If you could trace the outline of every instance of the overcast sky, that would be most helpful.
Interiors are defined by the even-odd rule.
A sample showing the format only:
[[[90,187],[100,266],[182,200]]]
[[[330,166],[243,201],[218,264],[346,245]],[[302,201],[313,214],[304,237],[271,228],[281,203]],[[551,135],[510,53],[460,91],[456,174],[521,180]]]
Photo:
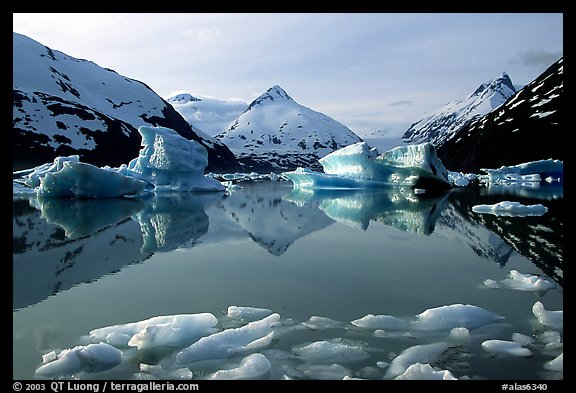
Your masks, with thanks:
[[[45,14],[13,14],[13,31],[27,36],[51,48],[77,58],[87,59],[128,77],[142,81],[164,98],[181,91],[224,99],[240,99],[248,103],[275,84],[280,85],[297,102],[334,118],[361,135],[376,129],[390,129],[394,133],[406,130],[409,125],[452,100],[470,95],[479,85],[507,72],[516,86],[529,83],[563,55],[563,13],[420,13],[362,13],[308,14],[301,13],[243,14],[184,14],[180,13],[122,14]]]

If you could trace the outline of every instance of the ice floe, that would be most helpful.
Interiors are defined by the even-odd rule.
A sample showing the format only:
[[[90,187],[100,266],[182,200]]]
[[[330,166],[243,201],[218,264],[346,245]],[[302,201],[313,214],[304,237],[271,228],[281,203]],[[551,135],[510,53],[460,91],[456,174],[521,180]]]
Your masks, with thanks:
[[[532,216],[540,216],[545,214],[549,209],[541,204],[525,205],[518,202],[510,201],[503,201],[492,205],[486,204],[476,205],[472,207],[472,211],[476,213],[491,214],[498,216],[515,216],[519,217]]]

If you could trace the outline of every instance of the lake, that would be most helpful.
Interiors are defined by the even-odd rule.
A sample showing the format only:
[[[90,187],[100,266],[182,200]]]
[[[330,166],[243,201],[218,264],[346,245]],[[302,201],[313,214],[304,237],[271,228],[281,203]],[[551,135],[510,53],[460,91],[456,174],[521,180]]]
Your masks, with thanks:
[[[540,324],[532,310],[537,301],[548,310],[563,310],[563,192],[561,186],[461,188],[439,195],[416,194],[400,188],[372,191],[293,191],[291,182],[277,181],[239,182],[240,187],[221,193],[159,195],[143,199],[78,200],[13,198],[13,379],[143,379],[208,378],[220,371],[242,367],[242,360],[255,353],[263,371],[250,377],[258,379],[392,379],[403,358],[449,372],[457,379],[563,380],[563,373],[544,366],[563,352],[563,330]],[[271,337],[230,348],[225,356],[177,365],[175,355],[199,338],[138,354],[134,348],[120,346],[122,362],[112,367],[63,369],[60,373],[38,375],[45,354],[48,359],[63,350],[89,343],[87,336],[95,329],[146,320],[151,317],[210,313],[219,321],[208,334],[236,329],[272,313],[278,313]],[[417,316],[427,310],[456,305],[474,305],[504,318],[466,327],[466,313],[448,327],[415,329]],[[504,200],[545,205],[549,210],[542,216],[511,217],[472,213],[472,205],[495,203]],[[542,278],[555,285],[551,290],[531,291],[485,285],[485,280],[502,284],[513,271]],[[488,340],[516,341],[532,353],[528,356],[489,351],[481,345]],[[352,323],[372,314],[399,326]],[[229,306],[246,307],[239,317],[231,314]]]

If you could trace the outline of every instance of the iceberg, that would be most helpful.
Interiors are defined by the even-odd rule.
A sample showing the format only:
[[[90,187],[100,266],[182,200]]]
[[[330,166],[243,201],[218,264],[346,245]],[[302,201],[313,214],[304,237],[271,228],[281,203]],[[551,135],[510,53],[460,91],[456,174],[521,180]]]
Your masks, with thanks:
[[[85,163],[72,161],[65,161],[62,165],[61,169],[55,172],[50,172],[41,177],[37,195],[45,197],[76,198],[102,198],[119,197],[139,194],[144,191],[146,184],[144,181],[110,170],[99,168],[93,165]]]
[[[293,182],[295,188],[348,189],[379,188],[394,186],[406,186],[414,188],[430,190],[445,190],[451,188],[447,170],[437,156],[434,146],[430,143],[425,143],[414,145],[400,146],[380,154],[376,148],[370,148],[366,142],[359,142],[340,149],[323,157],[319,161],[325,173],[315,172],[309,169],[299,168],[291,172],[286,172],[282,175]]]
[[[504,317],[482,308],[474,305],[452,304],[429,309],[417,315],[417,320],[411,323],[413,329],[418,330],[450,330],[454,328],[463,327],[469,329],[473,329],[502,320]]]
[[[36,374],[46,377],[53,377],[64,374],[71,375],[81,371],[92,373],[111,369],[120,363],[122,359],[122,352],[112,346],[105,343],[98,343],[85,346],[80,345],[70,349],[62,350],[57,356],[55,352],[51,352],[43,356],[43,364],[36,370]]]
[[[498,216],[522,217],[529,216],[540,216],[546,213],[549,210],[541,204],[528,205],[524,205],[518,202],[508,201],[503,201],[492,205],[482,204],[473,206],[472,211],[476,213],[491,214]]]
[[[540,324],[544,325],[544,326],[556,329],[563,329],[563,310],[551,311],[546,310],[543,304],[539,301],[536,301],[532,308],[532,311],[534,315],[538,320]]]
[[[487,180],[489,184],[503,185],[519,183],[540,183],[542,179],[550,178],[556,181],[561,182],[563,178],[563,161],[552,159],[532,161],[511,166],[503,166],[497,169],[490,169],[482,168],[481,170],[487,173]]]
[[[229,329],[204,337],[187,347],[177,353],[176,358],[176,363],[189,363],[202,360],[217,359],[226,358],[253,349],[264,347],[270,344],[272,340],[274,332],[273,327],[280,319],[279,314],[275,313],[261,320],[251,322],[246,325],[239,328]]]
[[[447,349],[452,345],[444,342],[437,342],[435,343],[418,345],[407,348],[399,355],[393,359],[385,374],[385,378],[394,378],[406,372],[410,366],[419,363],[424,363],[428,364],[432,362],[436,362]]]
[[[236,368],[225,370],[220,370],[211,375],[209,379],[214,380],[242,380],[261,379],[268,374],[271,368],[271,363],[265,356],[259,353],[255,353],[243,358],[238,368]]]
[[[521,344],[513,341],[497,340],[487,340],[482,343],[482,348],[488,352],[492,353],[503,354],[514,356],[519,356],[528,357],[534,355],[528,348],[524,348]]]
[[[437,371],[428,364],[416,363],[409,366],[404,373],[401,374],[394,378],[396,380],[458,380],[451,372],[447,370],[441,370]]]
[[[371,356],[360,346],[351,344],[344,342],[334,342],[323,340],[304,345],[293,348],[292,352],[304,361],[315,364],[319,364],[350,363],[362,361],[367,359]]]
[[[101,342],[120,347],[136,347],[140,349],[159,347],[172,347],[187,343],[213,332],[213,328],[217,325],[218,321],[216,317],[210,313],[201,313],[197,314],[184,314],[152,317],[146,320],[118,325],[109,326],[92,330],[89,334],[91,342]]]
[[[152,186],[155,192],[175,191],[179,192],[196,191],[224,191],[226,187],[216,180],[204,175],[204,171],[208,164],[208,154],[206,149],[196,141],[186,139],[170,128],[160,127],[149,127],[141,126],[138,130],[142,137],[142,147],[137,158],[131,160],[127,167],[122,166],[119,171],[144,181]]]
[[[367,314],[367,315],[359,319],[351,321],[351,324],[361,328],[375,329],[394,330],[404,330],[408,329],[408,323],[401,319],[392,316],[386,315],[379,315]]]
[[[23,184],[35,190],[38,196],[66,198],[103,198],[145,195],[146,191],[163,192],[185,192],[226,191],[226,186],[203,173],[208,164],[208,154],[206,148],[195,141],[186,139],[173,130],[165,127],[150,127],[140,126],[139,131],[142,137],[142,147],[137,158],[130,161],[128,165],[124,164],[118,168],[100,167],[78,161],[80,156],[56,157],[52,163],[43,164],[34,168],[13,173],[14,182]],[[17,189],[18,193],[23,193],[22,189]]]
[[[527,274],[523,274],[515,270],[511,270],[507,278],[498,282],[494,280],[488,279],[484,281],[484,285],[489,288],[496,289],[506,289],[537,292],[544,292],[558,287],[557,284],[540,276]]]

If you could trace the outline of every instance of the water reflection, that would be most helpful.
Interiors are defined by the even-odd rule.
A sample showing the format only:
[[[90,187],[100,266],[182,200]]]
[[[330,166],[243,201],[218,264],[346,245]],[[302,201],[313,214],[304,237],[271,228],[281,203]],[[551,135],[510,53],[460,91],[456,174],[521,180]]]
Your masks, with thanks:
[[[377,221],[403,231],[427,235],[434,231],[435,224],[442,211],[446,206],[448,193],[431,196],[424,194],[417,194],[402,188],[392,188],[385,190],[350,190],[346,191],[340,190],[309,190],[295,189],[284,198],[301,205],[308,203],[321,201],[318,207],[329,217],[344,224],[364,230],[368,228],[370,221]]]
[[[509,197],[518,197],[536,199],[544,201],[549,200],[558,200],[563,198],[563,183],[555,182],[548,184],[537,182],[526,182],[518,184],[506,185],[491,184],[487,187],[480,188],[480,195],[497,195]]]
[[[247,187],[228,196],[222,202],[222,206],[233,223],[239,226],[248,233],[249,237],[273,255],[281,255],[298,239],[331,225],[334,221],[318,208],[320,202],[316,201],[305,205],[292,203],[284,198],[289,189],[279,184],[272,183],[265,191],[258,187]]]
[[[504,265],[515,251],[529,259],[562,286],[563,237],[562,198],[557,199],[558,188],[540,189],[536,195],[546,199],[549,211],[545,216],[517,218],[475,214],[470,210],[474,204],[500,202],[503,198],[502,191],[492,188],[484,190],[464,189],[433,196],[422,195],[399,189],[364,191],[295,190],[280,183],[272,182],[264,185],[248,185],[231,193],[181,193],[156,196],[144,199],[72,200],[60,199],[13,199],[13,257],[14,309],[19,309],[39,302],[52,295],[81,283],[90,282],[119,270],[127,265],[141,262],[155,253],[193,247],[203,242],[212,243],[251,239],[273,255],[280,256],[298,240],[338,222],[364,230],[373,222],[404,231],[425,235],[436,234],[465,243],[479,255]],[[515,195],[514,200],[529,204],[534,198],[519,197],[527,189],[506,188],[506,195]]]
[[[209,225],[209,218],[205,211],[206,205],[218,202],[224,194],[220,193],[176,193],[166,194],[162,193],[146,199],[144,207],[134,215],[134,219],[139,223],[143,240],[142,253],[161,252],[166,252],[182,247],[192,248],[196,241],[208,231]]]

